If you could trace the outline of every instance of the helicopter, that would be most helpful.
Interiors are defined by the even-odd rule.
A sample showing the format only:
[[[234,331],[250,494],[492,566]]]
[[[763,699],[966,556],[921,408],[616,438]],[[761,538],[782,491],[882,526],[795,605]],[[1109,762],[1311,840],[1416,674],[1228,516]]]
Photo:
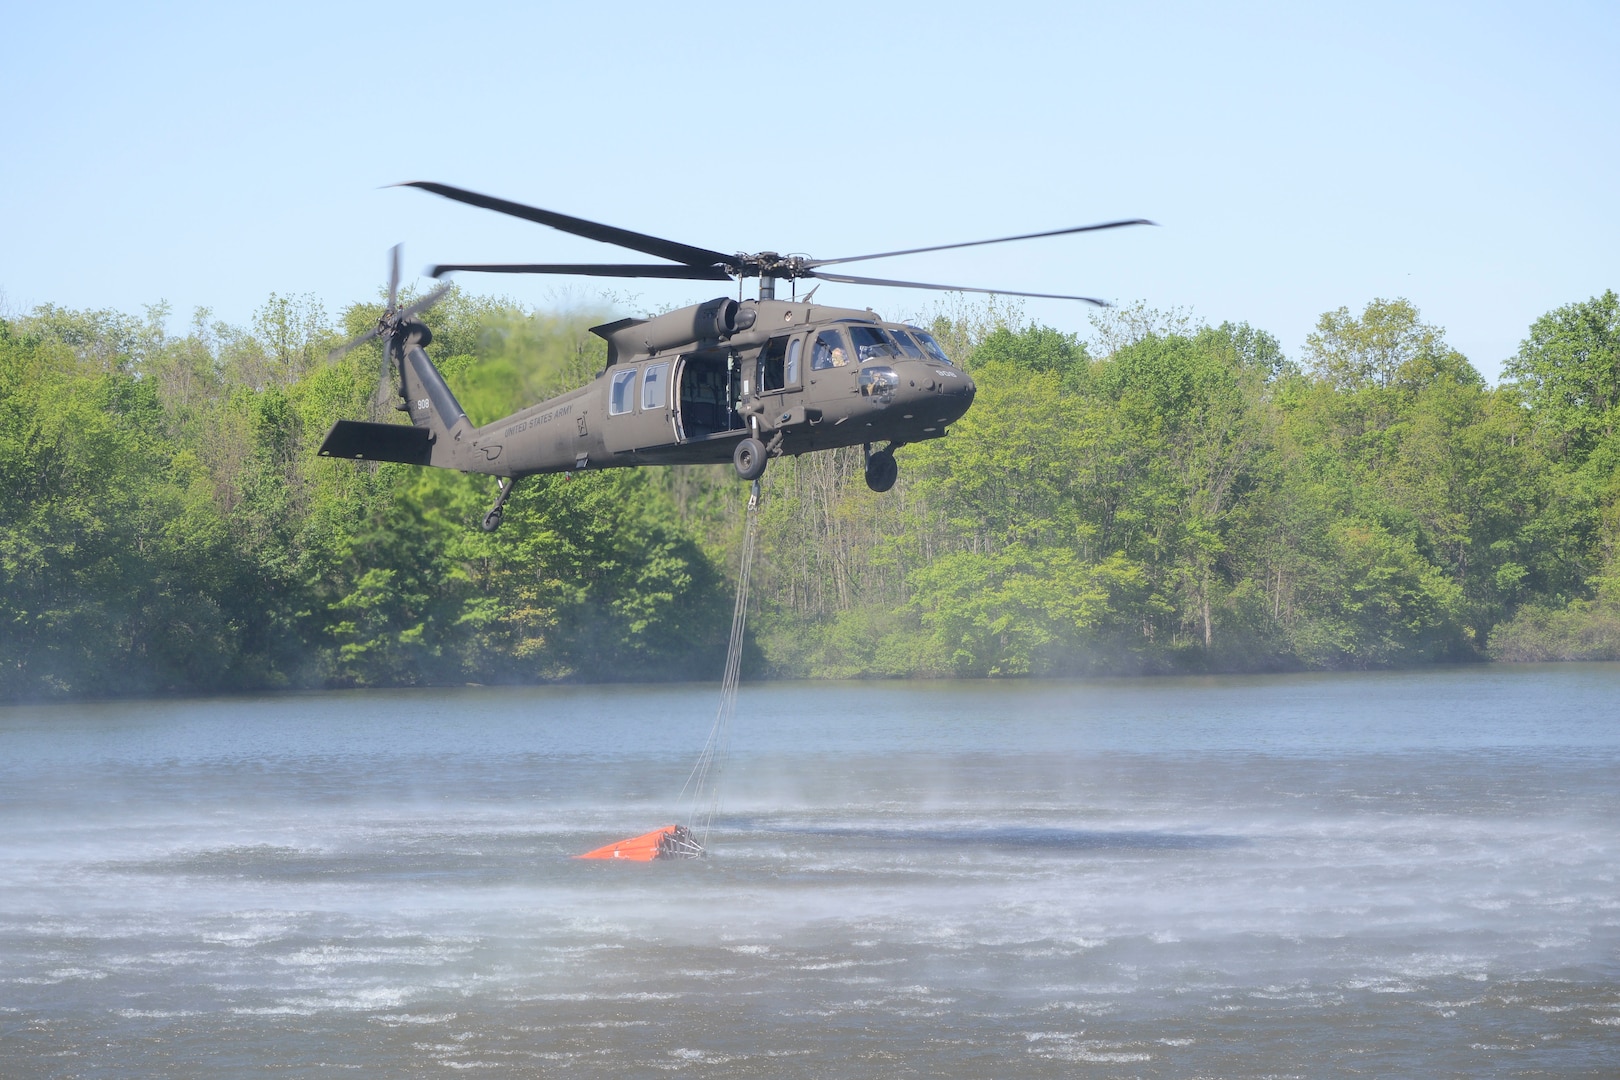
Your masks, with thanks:
[[[866,483],[875,493],[891,490],[899,474],[894,452],[908,444],[941,437],[971,407],[976,384],[925,329],[907,323],[886,321],[871,311],[812,304],[815,289],[798,300],[799,279],[1068,300],[1108,306],[1092,297],[999,290],[850,276],[825,267],[872,259],[1151,224],[1147,219],[1129,219],[992,239],[822,260],[773,252],[726,254],[429,181],[410,181],[401,185],[670,261],[660,264],[439,264],[428,271],[435,280],[456,271],[738,281],[739,298],[725,296],[649,318],[626,318],[589,328],[607,343],[607,365],[589,384],[481,426],[473,425],[425,351],[433,336],[418,317],[451,288],[446,283],[410,305],[399,306],[399,247],[392,250],[387,305],[376,326],[332,352],[334,358],[372,339],[383,339],[383,391],[410,417],[410,425],[339,419],[318,449],[321,456],[446,468],[496,477],[498,497],[480,525],[494,532],[517,481],[527,476],[621,467],[731,462],[740,479],[758,482],[772,457],[861,445]],[[741,282],[758,277],[758,299],[741,300]],[[776,297],[776,283],[790,282],[790,299]]]

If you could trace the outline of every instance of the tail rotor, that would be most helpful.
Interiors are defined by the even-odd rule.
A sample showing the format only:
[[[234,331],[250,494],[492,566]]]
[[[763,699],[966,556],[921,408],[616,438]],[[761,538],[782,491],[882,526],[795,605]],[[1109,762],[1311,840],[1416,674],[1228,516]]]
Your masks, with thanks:
[[[416,316],[429,309],[454,286],[447,282],[402,308],[398,304],[402,245],[396,244],[390,249],[387,302],[383,313],[374,327],[331,351],[327,359],[336,359],[374,339],[381,338],[383,343],[382,360],[378,388],[373,398],[371,411],[374,419],[382,419],[390,409],[389,402],[401,395],[397,386],[402,386],[403,375],[397,369],[403,355],[402,342],[406,334],[402,333]],[[426,328],[416,324],[422,334],[426,336]],[[396,385],[396,373],[402,381]]]

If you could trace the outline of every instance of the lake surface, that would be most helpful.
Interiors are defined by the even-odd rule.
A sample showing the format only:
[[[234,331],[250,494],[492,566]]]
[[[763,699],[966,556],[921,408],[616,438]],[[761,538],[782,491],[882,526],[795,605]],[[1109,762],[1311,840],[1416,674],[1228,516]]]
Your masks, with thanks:
[[[716,714],[717,687],[479,689],[0,709],[0,1077],[447,1075],[618,1077],[1613,1077],[1620,1074],[1620,665],[1551,665],[1372,675],[1015,683],[764,684],[743,687],[709,858],[653,864],[572,861],[569,855],[676,820],[677,794]]]

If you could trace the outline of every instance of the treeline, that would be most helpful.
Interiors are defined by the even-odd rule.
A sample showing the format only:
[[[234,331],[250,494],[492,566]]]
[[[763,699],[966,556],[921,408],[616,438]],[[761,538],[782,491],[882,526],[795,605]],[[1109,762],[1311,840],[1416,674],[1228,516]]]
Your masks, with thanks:
[[[855,459],[801,459],[769,508],[774,558],[764,594],[782,602],[766,636],[768,655],[795,672],[999,674],[1367,667],[1482,658],[1581,658],[1620,655],[1620,482],[1614,421],[1620,417],[1620,310],[1613,292],[1540,318],[1494,390],[1407,301],[1373,301],[1358,315],[1344,309],[1323,315],[1299,362],[1285,357],[1274,338],[1245,325],[1193,326],[1137,308],[1100,320],[1097,357],[1080,340],[1041,327],[983,326],[964,343],[981,395],[948,439],[904,451],[906,485],[897,496],[870,497],[854,483]]]
[[[1539,318],[1494,389],[1404,300],[1325,314],[1298,360],[1248,325],[1205,326],[1137,307],[1107,314],[1089,344],[993,304],[936,314],[932,328],[975,374],[980,397],[947,439],[902,449],[900,484],[883,496],[865,490],[858,450],[778,460],[767,471],[749,674],[794,676],[997,675],[1362,667],[1458,660],[1620,656],[1620,303],[1612,291]],[[487,478],[319,459],[314,450],[334,419],[391,417],[376,346],[328,362],[329,347],[375,322],[378,305],[355,304],[334,321],[309,299],[272,297],[244,330],[198,315],[183,333],[171,333],[161,306],[139,317],[43,307],[0,325],[0,699],[261,688],[587,679],[717,678],[724,649],[745,490],[726,467],[625,470],[525,480],[495,535],[475,527],[494,495]],[[482,422],[587,380],[606,362],[589,313],[543,313],[456,294],[429,312],[436,359],[471,416]]]

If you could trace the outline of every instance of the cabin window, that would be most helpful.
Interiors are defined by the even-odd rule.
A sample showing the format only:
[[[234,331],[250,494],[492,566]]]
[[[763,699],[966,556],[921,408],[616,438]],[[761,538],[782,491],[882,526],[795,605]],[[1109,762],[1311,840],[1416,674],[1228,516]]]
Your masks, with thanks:
[[[856,357],[859,362],[892,358],[899,355],[897,348],[884,331],[876,327],[858,325],[850,327],[850,333],[855,346]]]
[[[785,371],[785,385],[790,387],[798,384],[800,380],[800,367],[803,342],[803,338],[795,338],[789,343]]]
[[[656,410],[664,407],[666,400],[666,388],[668,363],[651,364],[645,369],[643,382],[642,403],[642,410]]]
[[[912,327],[912,333],[923,348],[933,359],[948,366],[953,366],[951,361],[937,342],[929,333]]]
[[[819,370],[846,366],[849,361],[850,352],[841,332],[835,329],[823,330],[818,336],[812,351],[811,370]]]
[[[629,413],[633,408],[633,390],[636,374],[635,369],[615,373],[611,382],[609,415],[619,415]]]
[[[785,386],[785,364],[788,341],[784,336],[768,340],[760,355],[759,368],[759,393],[782,391]]]
[[[903,331],[891,331],[891,335],[903,354],[907,357],[920,360],[924,358],[924,354],[909,334]]]

